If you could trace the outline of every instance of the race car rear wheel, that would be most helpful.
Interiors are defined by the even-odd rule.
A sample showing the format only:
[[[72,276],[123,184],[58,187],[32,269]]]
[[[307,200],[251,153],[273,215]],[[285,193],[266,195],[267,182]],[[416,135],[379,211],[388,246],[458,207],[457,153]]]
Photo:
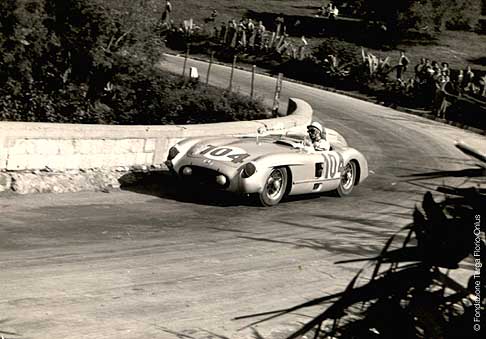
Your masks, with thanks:
[[[259,195],[259,200],[263,206],[273,206],[279,203],[285,194],[287,186],[288,176],[286,168],[274,168],[269,175],[266,180],[262,191]]]
[[[339,186],[336,190],[338,196],[343,197],[348,195],[353,191],[356,175],[356,165],[353,161],[349,161],[344,167],[343,171],[341,175],[341,180]]]

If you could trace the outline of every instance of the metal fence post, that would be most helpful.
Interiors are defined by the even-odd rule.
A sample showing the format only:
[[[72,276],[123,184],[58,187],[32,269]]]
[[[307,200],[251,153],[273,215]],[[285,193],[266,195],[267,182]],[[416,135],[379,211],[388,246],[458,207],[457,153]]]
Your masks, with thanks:
[[[272,108],[272,112],[275,116],[276,115],[278,114],[279,104],[280,95],[282,87],[282,81],[283,75],[282,73],[278,73],[278,76],[276,82],[276,86],[275,91],[273,104]]]
[[[235,53],[233,60],[231,71],[230,78],[229,89],[230,93],[232,90],[232,86],[234,71],[236,64],[237,56]]]
[[[185,77],[185,73],[187,61],[189,54],[190,49],[190,45],[188,43],[187,49],[185,55],[183,66],[182,76],[183,78]]]
[[[256,65],[253,65],[252,68],[251,82],[251,86],[250,97],[253,98],[254,94],[254,85],[255,75]]]
[[[211,66],[212,66],[214,56],[214,52],[215,51],[211,52],[210,59],[207,72],[206,81],[206,87],[208,86],[209,82]]]

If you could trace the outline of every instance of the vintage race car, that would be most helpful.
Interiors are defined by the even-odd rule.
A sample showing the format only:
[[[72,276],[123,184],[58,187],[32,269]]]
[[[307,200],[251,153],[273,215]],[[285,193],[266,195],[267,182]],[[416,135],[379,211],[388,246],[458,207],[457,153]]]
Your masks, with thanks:
[[[334,130],[326,129],[327,138],[331,145],[330,151],[315,151],[303,135],[259,135],[236,137],[218,137],[186,138],[170,148],[166,164],[171,171],[185,180],[208,184],[213,188],[246,194],[257,194],[262,205],[267,206],[277,205],[285,195],[293,195],[331,191],[336,191],[339,196],[345,196],[351,193],[354,186],[362,182],[368,175],[368,167],[366,158],[357,150],[348,146],[343,137]]]

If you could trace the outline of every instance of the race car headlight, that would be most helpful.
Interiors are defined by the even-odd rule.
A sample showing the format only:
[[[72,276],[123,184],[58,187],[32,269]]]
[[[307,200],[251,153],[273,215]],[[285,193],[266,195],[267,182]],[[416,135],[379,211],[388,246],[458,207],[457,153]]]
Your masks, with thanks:
[[[244,167],[242,173],[243,177],[247,178],[252,176],[256,171],[256,167],[253,163],[249,162]]]
[[[222,186],[226,185],[227,181],[226,177],[223,175],[220,175],[216,176],[216,183]]]
[[[179,153],[178,149],[176,147],[172,147],[169,149],[168,156],[167,160],[171,160],[175,158]]]
[[[186,166],[186,168],[185,166],[182,170],[182,174],[186,176],[188,176],[192,175],[193,172],[191,167]]]

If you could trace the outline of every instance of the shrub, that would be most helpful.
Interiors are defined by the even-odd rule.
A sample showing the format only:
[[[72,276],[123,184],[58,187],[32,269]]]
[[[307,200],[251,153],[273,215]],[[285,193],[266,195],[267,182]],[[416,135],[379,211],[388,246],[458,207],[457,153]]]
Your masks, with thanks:
[[[161,41],[158,35],[158,17],[145,13],[147,6],[156,11],[161,2],[154,0],[143,1],[146,6],[139,6],[128,0],[8,0],[0,2],[0,102],[0,120],[85,123],[150,124],[226,121],[264,115],[264,108],[260,102],[246,99],[236,94],[228,93],[220,96],[220,91],[187,84],[173,76],[154,69],[152,65],[160,59],[162,50]]]

